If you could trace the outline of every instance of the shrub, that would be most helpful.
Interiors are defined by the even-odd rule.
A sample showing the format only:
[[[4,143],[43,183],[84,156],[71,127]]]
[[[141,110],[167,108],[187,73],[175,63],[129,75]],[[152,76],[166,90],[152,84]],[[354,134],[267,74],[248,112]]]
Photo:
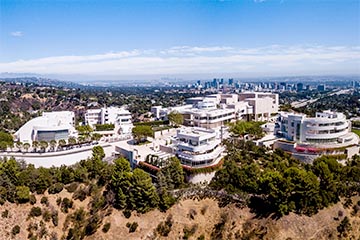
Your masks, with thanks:
[[[157,233],[159,233],[160,236],[167,237],[171,230],[173,223],[172,219],[172,215],[169,215],[166,220],[165,222],[160,222],[156,229]]]
[[[17,186],[16,189],[16,198],[19,203],[25,203],[29,201],[30,199],[30,191],[29,187],[25,186]]]
[[[94,234],[97,230],[100,225],[101,221],[101,219],[98,214],[96,214],[92,216],[88,219],[88,222],[85,227],[85,235],[89,236],[90,235]]]
[[[73,195],[73,199],[77,200],[78,198],[81,201],[85,200],[87,195],[87,194],[86,190],[82,187],[81,187],[75,191]]]
[[[40,207],[32,207],[29,214],[29,217],[37,217],[41,215],[42,213],[42,211]]]
[[[36,203],[36,199],[35,195],[31,194],[29,200],[31,205],[34,205]]]
[[[55,211],[54,212],[53,211],[51,215],[52,223],[55,225],[53,226],[58,226],[58,213],[59,212]]]
[[[184,239],[188,239],[193,235],[194,235],[198,227],[198,226],[199,225],[195,224],[190,228],[186,227],[183,230],[184,234],[183,239],[186,240]]]
[[[228,217],[227,213],[222,213],[221,216],[220,223],[219,221],[216,225],[215,223],[213,230],[211,234],[211,239],[223,239],[224,229],[225,231],[225,225],[228,219]]]
[[[345,217],[338,226],[337,229],[339,238],[344,238],[342,237],[346,238],[348,237],[348,233],[352,230],[352,227],[349,219],[346,215]]]
[[[79,184],[76,182],[72,182],[74,183],[71,183],[65,187],[66,190],[70,193],[71,193],[75,192],[78,187]]]
[[[345,208],[349,208],[353,203],[351,198],[346,198],[344,204],[343,204]]]
[[[97,124],[95,125],[96,131],[104,131],[113,130],[115,128],[114,124]]]
[[[102,229],[103,232],[106,233],[108,232],[111,226],[111,223],[109,222],[107,223],[105,223]]]
[[[41,198],[41,202],[40,200],[41,204],[48,206],[47,205],[49,204],[48,199],[46,196],[44,196]]]
[[[125,218],[127,218],[127,219],[131,217],[131,211],[128,209],[126,209],[123,211],[123,216],[124,214]]]
[[[206,212],[208,207],[207,205],[206,205],[207,206],[203,206],[200,211],[203,216]]]
[[[61,197],[58,197],[56,200],[56,204],[59,206],[60,205],[62,201]]]
[[[12,231],[12,235],[14,235],[14,236],[18,234],[19,232],[20,234],[20,226],[19,225],[15,225],[12,229],[11,233]]]
[[[199,240],[205,240],[205,237],[203,233],[202,235],[201,235],[196,239]]]
[[[73,207],[73,201],[67,198],[65,198],[62,200],[61,207],[61,211],[65,213],[68,213],[68,209]]]
[[[1,215],[3,219],[4,218],[8,218],[9,211],[7,209],[3,211]]]
[[[191,220],[195,220],[194,219],[197,214],[196,210],[192,209],[190,209],[188,215],[188,216]]]
[[[45,222],[49,222],[51,218],[51,214],[50,211],[46,210],[44,210],[42,216]]]
[[[48,192],[50,194],[55,194],[59,193],[63,190],[64,186],[64,184],[62,183],[57,183],[53,184],[53,185],[49,187]]]
[[[95,196],[91,199],[90,203],[91,207],[90,210],[90,214],[93,214],[99,211],[99,210],[104,208],[106,204],[106,200],[105,200],[104,196],[103,196],[99,194]]]
[[[128,226],[129,232],[130,233],[135,232],[138,226],[138,223],[137,222],[133,222],[133,223],[128,222],[126,225],[127,228]]]

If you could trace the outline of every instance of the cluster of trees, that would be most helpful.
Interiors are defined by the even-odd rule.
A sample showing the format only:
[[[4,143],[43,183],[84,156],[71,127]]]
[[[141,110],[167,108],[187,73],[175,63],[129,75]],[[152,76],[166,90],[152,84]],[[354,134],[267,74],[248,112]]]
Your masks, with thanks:
[[[101,160],[105,157],[104,150],[99,146],[93,147],[93,154],[91,158],[87,160],[83,160],[74,166],[70,167],[65,166],[46,168],[36,168],[32,165],[17,161],[14,159],[4,159],[0,160],[0,203],[7,201],[11,202],[24,203],[31,201],[33,193],[41,194],[47,190],[51,195],[62,191],[64,187],[69,191],[73,192],[77,189],[78,183],[92,186],[105,187],[102,197],[105,205],[113,206],[119,209],[134,210],[143,213],[157,207],[164,211],[176,202],[169,193],[170,190],[180,187],[184,184],[184,174],[180,162],[177,158],[172,158],[167,166],[162,169],[158,174],[159,181],[157,187],[153,184],[152,179],[148,173],[140,169],[131,170],[128,160],[121,158],[114,161],[114,164],[110,164]],[[83,189],[78,189],[74,194],[73,198],[83,200],[87,192]]]
[[[150,175],[141,169],[137,168],[132,172],[129,163],[125,158],[120,158],[115,161],[114,170],[108,190],[108,194],[115,195],[114,206],[120,209],[133,210],[143,213],[157,207],[161,210],[166,210],[175,203],[175,199],[168,192],[174,189],[181,187],[184,183],[184,173],[180,161],[176,158],[169,159],[168,165],[160,170],[157,175],[157,189],[152,182]]]
[[[173,111],[168,114],[168,119],[170,123],[171,124],[175,126],[176,127],[177,127],[183,124],[184,120],[183,115],[178,112],[174,111]]]
[[[0,132],[0,150],[5,150],[9,147],[13,147],[14,146],[14,142],[12,137],[11,134],[1,131]]]
[[[80,142],[93,141],[99,141],[101,138],[102,137],[101,134],[95,133],[93,133],[94,129],[91,126],[87,125],[80,125],[82,126],[77,126],[76,129],[78,131],[79,135],[78,141]]]
[[[13,158],[9,159],[4,158],[0,162],[0,202],[3,203],[4,201],[24,203],[30,201],[30,194],[35,192],[40,194],[49,189],[49,192],[57,192],[56,189],[62,189],[62,186],[75,182],[82,183],[87,183],[94,181],[102,187],[110,178],[110,173],[112,166],[102,161],[102,158],[105,156],[102,147],[96,146],[93,150],[94,153],[92,158],[88,160],[83,160],[73,167],[64,166],[47,168],[36,168],[31,164],[27,164],[21,161],[17,161]]]
[[[232,140],[227,143],[229,153],[226,158],[223,169],[217,172],[211,184],[214,189],[224,189],[230,193],[248,194],[251,196],[250,207],[259,214],[264,215],[273,213],[277,216],[281,216],[293,212],[301,214],[311,215],[321,209],[339,201],[340,197],[349,197],[360,192],[360,156],[355,156],[346,167],[337,162],[335,158],[328,156],[324,156],[319,158],[314,161],[313,165],[306,165],[294,159],[289,155],[281,151],[268,152],[265,148],[256,146],[253,143],[235,140]]]
[[[154,132],[151,126],[147,125],[135,125],[132,130],[132,133],[134,138],[137,143],[145,142],[147,137],[152,137],[154,136]]]
[[[158,173],[158,183],[154,184],[150,175],[141,169],[131,170],[129,162],[123,158],[119,158],[112,164],[102,161],[105,155],[102,147],[96,146],[90,159],[81,161],[76,165],[69,167],[65,166],[46,168],[39,168],[11,159],[0,159],[0,205],[7,201],[21,204],[29,202],[33,205],[36,201],[34,193],[42,194],[47,190],[49,194],[55,194],[60,192],[64,189],[73,194],[71,198],[83,201],[86,197],[90,197],[89,208],[74,209],[73,201],[67,198],[58,198],[56,202],[62,212],[68,214],[63,229],[65,239],[81,239],[96,232],[101,225],[104,218],[107,214],[110,206],[123,210],[125,215],[129,217],[132,211],[143,213],[155,208],[165,211],[175,203],[176,199],[169,193],[172,189],[181,187],[184,183],[184,174],[179,160],[175,158],[169,160],[169,164]],[[41,216],[41,208],[31,210],[40,212],[40,215],[30,211],[29,216]],[[42,198],[40,203],[47,204],[48,199]],[[69,209],[73,209],[70,213]],[[109,225],[105,231],[111,226]]]
[[[264,124],[264,122],[256,122],[250,121],[252,122],[244,121],[237,121],[237,122],[229,124],[230,128],[230,130],[234,136],[238,136],[243,137],[246,135],[250,135],[256,139],[260,138],[264,136],[264,133],[261,127],[262,124]]]

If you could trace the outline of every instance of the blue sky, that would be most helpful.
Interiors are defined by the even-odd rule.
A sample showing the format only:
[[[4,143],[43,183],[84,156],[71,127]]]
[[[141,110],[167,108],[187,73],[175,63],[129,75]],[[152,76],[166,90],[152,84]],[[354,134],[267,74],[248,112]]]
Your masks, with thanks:
[[[214,73],[219,74],[230,73],[248,75],[333,74],[360,74],[360,0],[250,0],[228,1],[152,1],[78,0],[21,0],[0,0],[0,72],[33,72],[45,74],[79,74],[120,76],[121,75],[165,75]]]

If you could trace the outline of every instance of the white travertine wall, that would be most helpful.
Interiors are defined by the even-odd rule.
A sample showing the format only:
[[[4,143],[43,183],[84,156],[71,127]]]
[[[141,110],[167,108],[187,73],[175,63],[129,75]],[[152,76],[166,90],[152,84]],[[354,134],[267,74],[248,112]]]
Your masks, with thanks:
[[[48,168],[53,166],[58,167],[62,165],[70,166],[82,160],[84,160],[92,156],[92,147],[89,147],[81,149],[74,149],[66,151],[53,152],[49,153],[17,153],[19,152],[13,153],[0,153],[0,157],[6,157],[8,158],[13,157],[17,160],[24,160],[27,164],[32,164],[36,167],[44,167]],[[108,145],[103,146],[105,154],[105,158],[111,157],[114,150],[112,145]]]

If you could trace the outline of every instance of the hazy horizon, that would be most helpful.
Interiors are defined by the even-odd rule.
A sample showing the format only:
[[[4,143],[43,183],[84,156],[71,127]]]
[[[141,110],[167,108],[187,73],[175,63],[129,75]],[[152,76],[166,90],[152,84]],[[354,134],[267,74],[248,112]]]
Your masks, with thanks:
[[[153,79],[168,77],[175,78],[242,77],[260,77],[306,75],[355,75],[360,73],[360,2],[351,0],[339,1],[270,0],[218,1],[189,1],[185,2],[157,1],[106,1],[92,0],[87,2],[79,1],[42,1],[4,0],[0,2],[0,72],[31,73],[52,76],[65,80],[86,78],[90,79],[127,80],[140,78]]]

